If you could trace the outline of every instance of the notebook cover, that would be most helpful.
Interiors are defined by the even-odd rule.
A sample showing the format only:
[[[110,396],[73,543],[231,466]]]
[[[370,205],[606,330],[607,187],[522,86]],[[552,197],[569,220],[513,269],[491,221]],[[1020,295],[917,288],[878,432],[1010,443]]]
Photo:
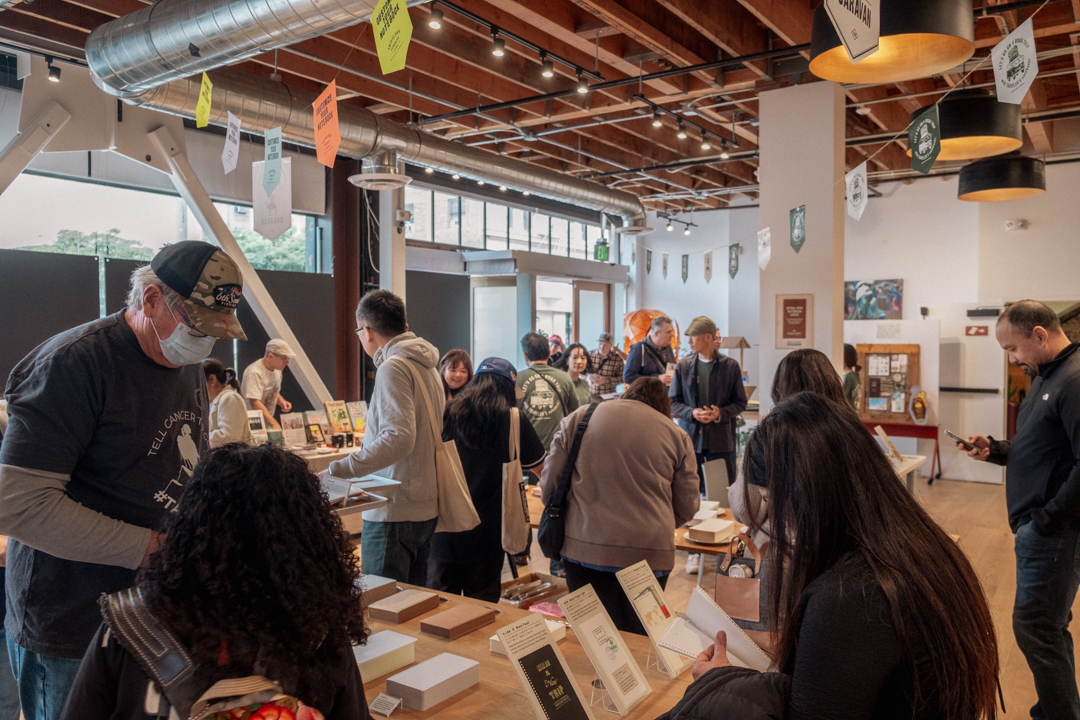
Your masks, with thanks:
[[[496,610],[482,606],[467,604],[462,604],[421,621],[419,631],[452,640],[494,622],[496,615]]]
[[[372,604],[367,608],[370,618],[393,623],[401,623],[436,608],[439,603],[437,594],[409,589]]]

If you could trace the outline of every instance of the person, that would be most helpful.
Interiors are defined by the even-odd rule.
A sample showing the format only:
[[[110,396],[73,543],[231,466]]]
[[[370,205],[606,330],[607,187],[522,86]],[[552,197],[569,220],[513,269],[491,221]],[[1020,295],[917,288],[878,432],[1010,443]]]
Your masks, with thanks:
[[[565,371],[566,355],[566,347],[560,335],[553,334],[548,337],[549,349],[549,364],[553,367]]]
[[[771,567],[783,569],[768,584],[768,604],[779,623],[772,667],[791,677],[783,714],[789,720],[833,717],[854,720],[993,718],[998,694],[999,657],[993,619],[978,578],[963,552],[904,488],[885,454],[851,411],[811,393],[798,393],[772,408],[752,434],[743,461],[747,482],[767,490]],[[671,717],[717,718],[731,716],[715,687],[724,682],[765,680],[753,670],[731,667],[725,648],[728,636],[719,631],[712,646],[697,657],[692,673],[695,679]]]
[[[565,354],[567,367],[566,371],[573,385],[579,407],[586,406],[592,402],[592,393],[589,383],[585,377],[593,372],[589,353],[583,344],[574,343],[567,348]]]
[[[446,409],[443,441],[455,441],[474,505],[480,518],[480,525],[469,531],[454,533],[437,532],[433,537],[428,567],[428,587],[438,591],[459,594],[494,603],[498,603],[504,555],[502,540],[503,464],[509,462],[511,408],[515,409],[521,391],[516,385],[517,374],[509,361],[498,358],[488,358],[481,363],[473,380]],[[537,434],[526,416],[519,413],[519,457],[522,467],[539,476],[546,453]]]
[[[208,243],[189,241],[166,246],[147,265],[134,270],[125,310],[58,334],[42,344],[16,365],[7,382],[9,425],[0,450],[0,533],[10,536],[7,561],[7,645],[26,720],[57,719],[81,659],[100,622],[98,596],[133,586],[137,570],[160,540],[156,530],[164,517],[175,509],[179,494],[208,443],[206,385],[200,365],[219,338],[247,338],[234,314],[242,293],[242,277],[235,263],[222,251]]]
[[[253,442],[248,422],[247,407],[241,394],[234,368],[224,368],[221,362],[214,358],[208,358],[201,363],[206,380],[209,406],[209,447],[215,448],[231,442],[242,442],[251,446]]]
[[[539,436],[546,451],[550,448],[551,442],[564,417],[578,409],[579,405],[574,385],[567,373],[549,366],[549,346],[546,338],[538,333],[526,333],[521,342],[522,351],[529,367],[518,374],[517,385],[524,393],[519,405],[522,412],[529,419]]]
[[[587,376],[593,400],[600,401],[603,395],[615,393],[618,385],[622,381],[625,359],[622,353],[613,343],[611,332],[602,332],[599,337],[597,349],[590,353],[590,364],[592,368]]]
[[[862,379],[860,373],[862,368],[858,363],[858,357],[855,346],[844,343],[844,364],[843,387],[846,398],[849,403],[858,413],[861,409],[862,403]]]
[[[455,398],[473,377],[473,368],[471,358],[465,350],[459,349],[454,349],[447,352],[442,358],[439,363],[438,369],[443,382],[446,403]]]
[[[292,404],[280,395],[282,376],[282,372],[296,354],[283,339],[273,338],[267,342],[264,356],[245,368],[242,379],[242,394],[249,404],[249,409],[261,411],[266,426],[271,429],[281,429],[279,422],[275,419],[274,415],[278,406],[284,414],[292,411]]]
[[[646,634],[615,573],[645,559],[664,588],[675,558],[674,530],[696,514],[700,502],[693,446],[688,435],[672,423],[670,401],[664,384],[656,378],[641,378],[631,384],[622,398],[598,404],[583,436],[564,513],[565,539],[561,552],[570,591],[592,584],[618,630]],[[546,505],[559,484],[576,431],[588,408],[581,408],[565,419],[553,443],[541,477],[542,500]]]
[[[20,720],[20,708],[19,689],[6,648],[6,633],[0,627],[0,642],[4,643],[0,650],[0,720]],[[5,582],[8,536],[0,535],[0,590],[3,590]],[[0,616],[6,613],[6,600],[0,592]],[[0,432],[0,442],[2,442],[2,432]]]
[[[161,547],[150,557],[137,585],[143,609],[187,651],[193,670],[192,680],[201,694],[217,682],[259,675],[273,680],[287,694],[322,713],[327,720],[358,720],[370,718],[360,674],[350,645],[365,642],[367,636],[360,600],[360,572],[350,539],[303,458],[268,444],[255,448],[234,442],[211,451],[197,467],[168,523]],[[107,621],[100,625],[83,658],[60,720],[145,720],[176,716],[133,652],[123,645]],[[255,704],[269,700],[261,698],[224,707]]]
[[[676,360],[674,353],[670,346],[674,333],[674,328],[671,319],[665,316],[658,316],[652,320],[649,332],[643,340],[631,346],[623,372],[623,382],[628,385],[641,377],[656,377],[668,387],[672,381],[672,372],[669,372],[669,367],[674,367]]]
[[[1034,380],[1020,409],[1012,442],[976,435],[968,439],[976,447],[968,453],[973,458],[1005,466],[1008,520],[1015,537],[1017,591],[1013,611],[1013,632],[1033,674],[1038,701],[1031,709],[1031,718],[1080,718],[1080,700],[1075,679],[1073,641],[1069,630],[1080,574],[1080,351],[1064,332],[1057,314],[1041,302],[1026,300],[1009,305],[997,320],[996,339],[1012,361]]]
[[[361,539],[362,572],[421,586],[425,584],[431,538],[437,525],[438,501],[435,460],[436,442],[429,423],[432,411],[441,420],[446,405],[441,376],[436,368],[440,352],[430,343],[409,332],[405,305],[401,298],[386,290],[371,290],[361,298],[356,311],[357,334],[364,351],[372,359],[377,369],[362,448],[343,459],[332,463],[322,474],[351,479],[377,473],[401,484],[384,490],[389,502],[384,507],[364,512]]]

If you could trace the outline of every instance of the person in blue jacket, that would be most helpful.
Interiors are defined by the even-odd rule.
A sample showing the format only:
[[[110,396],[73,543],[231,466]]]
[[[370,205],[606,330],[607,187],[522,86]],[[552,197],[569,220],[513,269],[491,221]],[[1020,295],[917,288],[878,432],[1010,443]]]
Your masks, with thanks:
[[[643,340],[631,346],[623,372],[623,381],[628,386],[640,377],[657,377],[667,386],[671,385],[672,373],[667,369],[676,363],[676,358],[670,345],[674,334],[673,321],[667,316],[657,316],[651,323],[649,332]]]

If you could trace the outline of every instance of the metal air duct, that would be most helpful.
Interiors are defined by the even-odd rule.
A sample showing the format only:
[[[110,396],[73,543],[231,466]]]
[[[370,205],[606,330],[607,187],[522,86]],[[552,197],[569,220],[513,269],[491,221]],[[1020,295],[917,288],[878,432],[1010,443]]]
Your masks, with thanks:
[[[85,53],[94,81],[109,94],[120,97],[130,97],[171,81],[177,80],[369,20],[377,0],[159,0],[153,4],[99,26],[86,38]],[[425,0],[407,0],[408,7],[419,4]]]
[[[360,107],[339,104],[339,125],[342,139],[338,154],[356,158],[366,158],[392,151],[396,152],[398,160],[494,184],[621,217],[623,221],[622,234],[648,233],[644,207],[635,195],[444,139],[389,120]],[[314,147],[314,125],[312,108],[316,95],[246,73],[229,68],[208,72],[215,88],[209,123],[227,127],[228,110],[240,118],[243,130],[260,133],[281,126],[284,141]],[[125,98],[127,103],[193,119],[200,91],[200,77],[196,76],[158,87],[135,97]]]

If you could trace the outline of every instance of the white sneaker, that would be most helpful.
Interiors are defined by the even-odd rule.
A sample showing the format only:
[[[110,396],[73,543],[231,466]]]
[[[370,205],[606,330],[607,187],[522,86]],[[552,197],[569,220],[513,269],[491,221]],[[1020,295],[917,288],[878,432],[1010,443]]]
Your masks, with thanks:
[[[701,559],[701,554],[692,553],[688,554],[685,568],[685,572],[692,575],[697,575],[700,569]]]

